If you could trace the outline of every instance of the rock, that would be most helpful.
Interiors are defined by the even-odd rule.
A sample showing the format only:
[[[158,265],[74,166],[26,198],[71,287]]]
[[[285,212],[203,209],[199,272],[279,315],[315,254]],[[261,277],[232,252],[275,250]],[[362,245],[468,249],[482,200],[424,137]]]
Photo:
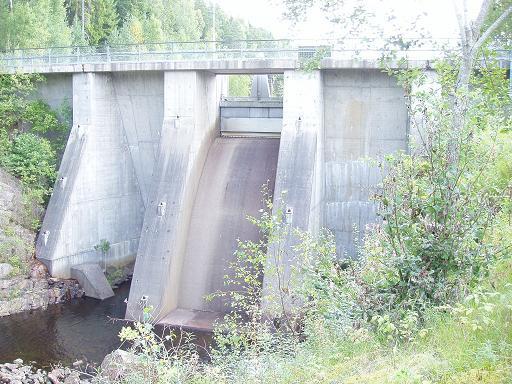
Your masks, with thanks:
[[[54,368],[49,374],[48,372],[48,377],[53,384],[62,384],[61,380],[65,379],[65,373],[63,369],[61,368]]]
[[[11,272],[12,272],[13,268],[10,264],[6,263],[0,263],[0,279],[3,279],[8,277]]]
[[[65,384],[80,384],[81,382],[80,377],[78,372],[72,372],[65,378],[64,383]]]
[[[5,301],[0,301],[0,317],[6,316],[10,314],[10,309],[9,302]]]
[[[100,375],[112,381],[117,380],[123,376],[127,369],[127,367],[133,367],[137,359],[135,355],[129,352],[122,350],[118,349],[111,353],[106,356],[101,364]]]
[[[47,267],[42,263],[41,262],[36,260],[31,267],[30,276],[33,279],[46,279],[49,275]]]
[[[15,364],[19,365],[23,365],[23,360],[20,358],[16,359],[12,362]]]
[[[18,369],[18,365],[16,363],[12,364],[10,363],[6,363],[5,362],[4,367],[8,369],[9,371],[14,372]]]

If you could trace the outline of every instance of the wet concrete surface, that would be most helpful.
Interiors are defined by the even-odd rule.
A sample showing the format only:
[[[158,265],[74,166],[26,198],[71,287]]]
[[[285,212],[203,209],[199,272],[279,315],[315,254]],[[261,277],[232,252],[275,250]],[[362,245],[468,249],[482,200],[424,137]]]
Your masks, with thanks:
[[[258,216],[260,211],[264,206],[262,192],[262,187],[266,184],[270,192],[273,192],[279,151],[279,138],[248,138],[222,137],[215,140],[211,147],[203,170],[195,199],[188,235],[187,246],[182,270],[178,306],[178,310],[199,311],[200,316],[193,316],[205,319],[199,322],[204,326],[219,313],[225,312],[230,308],[227,298],[218,297],[210,301],[205,300],[205,296],[225,289],[225,275],[232,273],[229,267],[235,259],[234,253],[238,245],[238,240],[259,242],[261,235],[258,228],[246,218],[250,216]]]

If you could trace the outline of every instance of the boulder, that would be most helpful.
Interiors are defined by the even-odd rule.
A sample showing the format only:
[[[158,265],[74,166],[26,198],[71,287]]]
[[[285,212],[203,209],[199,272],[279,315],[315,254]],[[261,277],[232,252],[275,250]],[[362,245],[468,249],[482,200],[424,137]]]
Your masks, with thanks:
[[[10,264],[6,263],[0,263],[0,279],[3,279],[9,277],[10,273],[12,272],[13,268]]]
[[[49,275],[47,267],[42,263],[38,261],[34,261],[32,265],[30,273],[30,277],[33,279],[46,279]]]
[[[107,378],[111,381],[119,380],[126,372],[128,367],[131,367],[132,369],[136,362],[137,358],[134,354],[123,350],[118,349],[111,353],[106,356],[101,364],[100,376]]]

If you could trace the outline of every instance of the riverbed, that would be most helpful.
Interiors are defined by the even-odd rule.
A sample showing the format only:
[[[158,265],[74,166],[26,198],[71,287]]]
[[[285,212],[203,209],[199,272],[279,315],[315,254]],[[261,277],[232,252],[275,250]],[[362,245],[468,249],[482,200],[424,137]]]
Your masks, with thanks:
[[[126,307],[125,300],[128,296],[131,285],[128,281],[115,290],[115,296],[104,301],[88,298],[76,299],[66,303],[51,305],[45,310],[36,310],[16,314],[0,318],[0,362],[11,362],[15,359],[20,358],[27,362],[34,361],[37,366],[44,368],[57,363],[69,365],[78,360],[98,365],[103,360],[104,356],[120,346],[118,335],[121,328],[128,323],[123,320]]]

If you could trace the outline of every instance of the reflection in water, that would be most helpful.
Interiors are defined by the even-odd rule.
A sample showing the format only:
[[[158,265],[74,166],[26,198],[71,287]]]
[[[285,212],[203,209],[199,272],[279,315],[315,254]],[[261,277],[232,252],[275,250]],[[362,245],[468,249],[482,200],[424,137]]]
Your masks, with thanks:
[[[68,365],[77,360],[82,360],[86,362],[100,363],[105,355],[119,347],[120,343],[118,333],[126,321],[113,321],[113,319],[122,319],[125,313],[126,305],[124,301],[128,296],[131,283],[125,283],[116,290],[116,296],[103,301],[87,298],[75,300],[71,302],[49,306],[47,310],[36,310],[0,318],[0,362],[12,362],[15,358],[20,358],[27,362],[34,361],[40,366],[45,367],[59,362]]]

